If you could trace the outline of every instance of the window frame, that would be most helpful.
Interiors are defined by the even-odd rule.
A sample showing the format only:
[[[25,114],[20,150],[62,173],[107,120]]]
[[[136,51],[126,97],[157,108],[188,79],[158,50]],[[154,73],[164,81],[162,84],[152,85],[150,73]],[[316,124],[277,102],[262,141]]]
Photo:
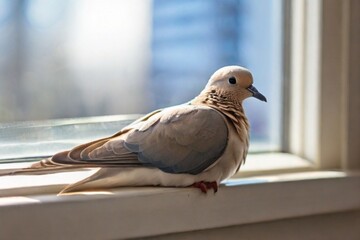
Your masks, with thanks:
[[[288,152],[312,161],[316,169],[360,169],[360,151],[356,144],[359,140],[360,129],[356,123],[360,118],[354,103],[359,103],[360,99],[359,94],[350,94],[356,87],[360,88],[358,81],[360,75],[356,64],[359,60],[359,53],[356,41],[359,37],[359,33],[356,29],[356,19],[360,18],[354,10],[359,8],[357,1],[336,1],[307,0],[287,2],[288,13],[292,14],[286,27],[289,38],[285,50],[285,78],[290,79],[288,87],[290,91],[284,93],[288,100],[284,107],[285,121],[284,151]]]

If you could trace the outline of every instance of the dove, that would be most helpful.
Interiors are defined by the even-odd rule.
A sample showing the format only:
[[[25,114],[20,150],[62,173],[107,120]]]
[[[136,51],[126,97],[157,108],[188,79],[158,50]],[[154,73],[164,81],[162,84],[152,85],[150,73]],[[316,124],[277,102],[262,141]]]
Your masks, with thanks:
[[[196,187],[206,194],[209,189],[217,193],[220,182],[234,175],[245,161],[249,145],[249,124],[242,105],[243,101],[249,97],[253,97],[266,102],[266,98],[253,85],[253,77],[249,70],[240,66],[226,66],[217,70],[210,78],[207,84],[200,94],[187,103],[162,109],[156,110],[140,118],[110,137],[100,139],[77,146],[70,150],[58,153],[49,158],[36,162],[27,168],[15,170],[12,174],[39,174],[93,167],[98,169],[94,174],[84,179],[66,186],[61,192],[62,193],[130,186]]]

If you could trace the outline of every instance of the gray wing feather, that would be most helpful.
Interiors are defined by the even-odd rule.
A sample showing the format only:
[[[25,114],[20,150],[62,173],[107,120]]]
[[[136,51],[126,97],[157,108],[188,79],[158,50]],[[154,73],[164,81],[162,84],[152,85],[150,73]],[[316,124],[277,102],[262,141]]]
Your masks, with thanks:
[[[184,173],[197,174],[209,167],[221,156],[226,147],[228,135],[228,130],[225,122],[222,116],[217,111],[207,107],[199,107],[188,105],[183,105],[164,110],[160,119],[147,128],[130,132],[125,140],[124,145],[128,150],[138,153],[138,158],[140,162],[157,167],[166,172],[173,173]]]
[[[187,105],[181,105],[162,110],[156,111],[137,121],[111,137],[81,145],[68,152],[61,153],[54,156],[51,161],[52,163],[67,164],[87,164],[90,166],[107,166],[138,167],[143,166],[156,167],[166,172],[173,173],[183,173],[198,174],[213,164],[222,154],[227,144],[228,134],[227,126],[221,114],[212,108]]]

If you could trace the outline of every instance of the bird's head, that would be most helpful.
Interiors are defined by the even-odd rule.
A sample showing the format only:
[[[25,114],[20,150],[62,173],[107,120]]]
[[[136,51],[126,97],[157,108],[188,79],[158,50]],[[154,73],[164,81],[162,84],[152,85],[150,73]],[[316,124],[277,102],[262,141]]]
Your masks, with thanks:
[[[222,95],[228,96],[232,100],[236,102],[241,102],[245,99],[252,96],[262,101],[267,101],[264,95],[261,94],[253,85],[253,78],[251,72],[247,69],[243,67],[237,66],[227,66],[219,69],[211,76],[205,90],[209,91],[215,91]]]

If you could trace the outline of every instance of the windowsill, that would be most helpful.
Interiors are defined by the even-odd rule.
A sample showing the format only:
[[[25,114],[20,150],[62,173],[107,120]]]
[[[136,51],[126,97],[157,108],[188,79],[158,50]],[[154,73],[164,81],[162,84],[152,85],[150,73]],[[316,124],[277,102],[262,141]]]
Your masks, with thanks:
[[[360,192],[353,189],[360,189],[360,173],[351,174],[338,171],[304,171],[296,173],[286,173],[273,175],[249,176],[240,178],[237,176],[225,182],[220,188],[216,195],[211,192],[206,195],[201,193],[198,189],[186,188],[168,188],[154,187],[124,188],[101,192],[87,192],[61,196],[57,196],[53,194],[38,194],[46,192],[53,192],[64,186],[65,182],[56,182],[52,185],[45,185],[43,179],[32,180],[41,176],[31,176],[33,185],[22,189],[23,194],[3,194],[12,190],[9,184],[6,190],[1,182],[0,196],[0,239],[12,236],[21,239],[31,236],[35,239],[53,238],[74,239],[120,239],[134,237],[154,236],[163,234],[215,228],[304,216],[360,209]],[[261,162],[260,156],[253,156],[248,161],[240,175],[250,175],[255,173],[255,161]],[[21,182],[29,182],[29,176],[12,176],[7,179],[8,183]],[[79,177],[79,174],[87,174],[91,172],[76,172],[72,177]],[[261,172],[276,171],[264,168]],[[300,164],[297,169],[303,169],[307,167]],[[67,181],[76,180],[68,178],[71,174],[67,173]],[[9,182],[9,178],[17,179]],[[307,169],[311,169],[310,164]]]

